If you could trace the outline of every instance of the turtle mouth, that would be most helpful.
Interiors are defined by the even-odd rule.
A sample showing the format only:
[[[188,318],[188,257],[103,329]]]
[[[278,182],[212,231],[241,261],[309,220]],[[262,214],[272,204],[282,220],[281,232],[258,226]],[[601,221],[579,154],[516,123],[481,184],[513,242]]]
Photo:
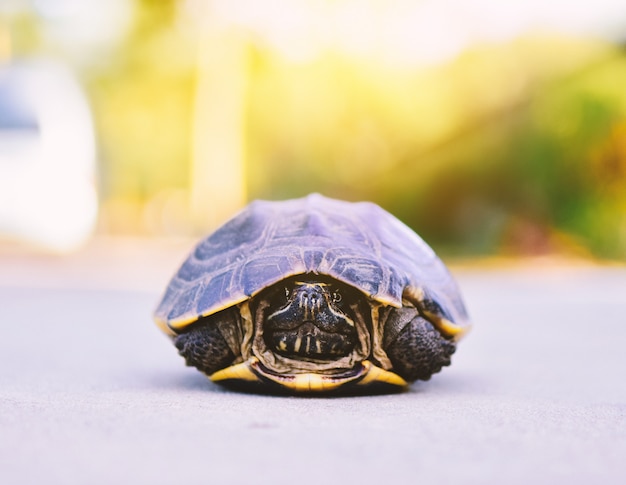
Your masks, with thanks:
[[[346,333],[330,332],[321,329],[311,321],[306,321],[296,328],[287,330],[271,330],[265,334],[266,344],[275,352],[286,357],[302,357],[320,360],[333,360],[348,355],[354,350],[357,340],[355,332]]]

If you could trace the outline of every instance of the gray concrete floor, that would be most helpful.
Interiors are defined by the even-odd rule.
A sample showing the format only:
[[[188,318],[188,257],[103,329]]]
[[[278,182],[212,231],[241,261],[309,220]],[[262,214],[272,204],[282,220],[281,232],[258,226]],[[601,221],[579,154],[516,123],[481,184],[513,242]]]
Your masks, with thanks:
[[[150,312],[184,251],[107,251],[101,249],[70,258],[48,258],[17,254],[0,256],[0,483],[10,485],[30,484],[195,483],[235,484],[382,483],[553,484],[626,483],[626,269],[552,265],[536,262],[505,269],[475,267],[455,270],[476,327],[462,343],[449,369],[399,395],[345,398],[306,398],[247,395],[223,390],[184,365],[171,344],[151,322]]]

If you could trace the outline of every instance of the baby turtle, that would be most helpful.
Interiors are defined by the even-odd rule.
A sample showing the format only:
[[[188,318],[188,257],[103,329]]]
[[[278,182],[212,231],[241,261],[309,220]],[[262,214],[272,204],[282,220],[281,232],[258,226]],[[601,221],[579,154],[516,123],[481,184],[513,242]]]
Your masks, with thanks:
[[[247,390],[295,393],[377,393],[404,390],[411,381],[426,380],[449,364],[457,342],[469,329],[470,323],[457,286],[443,263],[419,236],[393,216],[371,202],[350,203],[313,194],[304,198],[277,202],[255,201],[198,244],[171,280],[154,315],[157,323],[171,338],[188,365],[195,367],[218,383]]]

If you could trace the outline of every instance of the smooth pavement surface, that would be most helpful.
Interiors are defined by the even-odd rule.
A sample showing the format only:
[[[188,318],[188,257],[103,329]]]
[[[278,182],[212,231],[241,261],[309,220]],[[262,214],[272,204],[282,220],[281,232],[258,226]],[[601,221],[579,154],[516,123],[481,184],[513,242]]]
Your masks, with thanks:
[[[223,390],[183,363],[175,349],[151,321],[151,313],[167,280],[185,256],[183,248],[160,253],[157,249],[109,251],[104,247],[65,259],[19,253],[0,256],[0,483],[6,485],[35,484],[403,484],[557,484],[626,484],[626,268],[557,265],[536,261],[505,268],[477,266],[454,268],[475,326],[453,357],[453,364],[427,382],[415,383],[407,393],[387,396],[339,398],[308,398],[250,395]]]

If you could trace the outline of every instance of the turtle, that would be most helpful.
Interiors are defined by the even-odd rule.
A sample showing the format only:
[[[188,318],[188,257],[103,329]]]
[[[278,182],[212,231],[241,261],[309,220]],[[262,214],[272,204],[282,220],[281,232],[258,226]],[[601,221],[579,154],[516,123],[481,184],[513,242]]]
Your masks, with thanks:
[[[295,394],[370,394],[403,391],[415,380],[426,380],[450,363],[458,342],[472,326],[458,287],[446,266],[422,238],[397,218],[372,202],[351,202],[329,198],[315,193],[302,198],[278,201],[255,200],[197,244],[170,281],[153,315],[157,324],[171,339],[188,366],[193,366],[215,382],[237,390]]]

